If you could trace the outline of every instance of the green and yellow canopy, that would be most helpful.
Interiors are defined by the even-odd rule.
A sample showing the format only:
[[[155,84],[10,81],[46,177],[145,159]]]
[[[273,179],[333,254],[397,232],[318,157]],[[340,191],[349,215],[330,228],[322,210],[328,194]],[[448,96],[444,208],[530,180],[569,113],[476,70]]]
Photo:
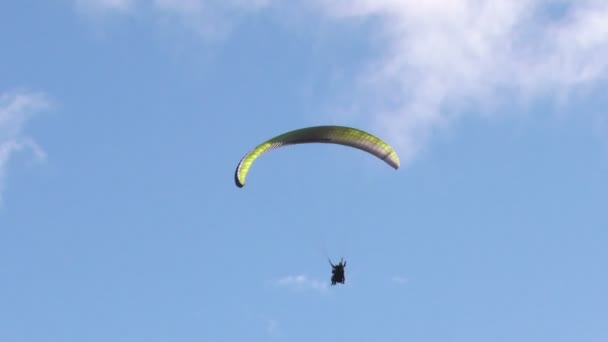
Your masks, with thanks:
[[[235,172],[235,183],[240,188],[244,186],[246,177],[254,161],[263,154],[271,150],[285,146],[297,144],[312,143],[320,143],[337,144],[351,147],[359,149],[369,153],[379,158],[395,169],[398,169],[400,165],[399,158],[395,151],[385,142],[379,138],[371,134],[358,129],[340,126],[316,126],[291,131],[272,138],[260,144],[244,156],[240,161]]]

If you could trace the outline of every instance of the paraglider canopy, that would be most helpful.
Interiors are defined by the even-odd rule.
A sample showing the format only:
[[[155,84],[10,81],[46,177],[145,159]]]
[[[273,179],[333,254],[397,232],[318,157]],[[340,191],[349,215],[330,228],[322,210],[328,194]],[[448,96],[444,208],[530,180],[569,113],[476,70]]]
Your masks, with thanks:
[[[379,138],[367,132],[355,128],[340,126],[314,126],[290,131],[274,137],[260,144],[244,156],[240,161],[235,171],[234,179],[237,186],[241,189],[245,184],[245,180],[251,166],[256,159],[270,150],[290,145],[309,143],[316,143],[337,144],[352,147],[369,153],[377,157],[395,169],[399,169],[400,163],[399,158],[395,151],[385,142]]]

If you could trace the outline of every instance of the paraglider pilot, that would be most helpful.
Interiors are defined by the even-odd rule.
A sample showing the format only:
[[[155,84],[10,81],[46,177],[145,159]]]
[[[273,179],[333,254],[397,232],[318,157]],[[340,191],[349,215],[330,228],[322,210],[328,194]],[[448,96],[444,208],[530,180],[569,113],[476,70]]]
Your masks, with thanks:
[[[332,270],[331,285],[336,285],[336,283],[339,283],[344,284],[345,280],[344,271],[345,266],[346,268],[346,262],[342,258],[340,262],[337,266],[332,264],[331,260],[329,260],[330,265],[332,266]]]

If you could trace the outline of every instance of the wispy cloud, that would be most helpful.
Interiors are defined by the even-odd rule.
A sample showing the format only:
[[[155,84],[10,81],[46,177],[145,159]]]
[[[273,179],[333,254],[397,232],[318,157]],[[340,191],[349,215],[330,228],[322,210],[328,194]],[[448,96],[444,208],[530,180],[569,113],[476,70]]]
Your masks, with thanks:
[[[525,0],[430,0],[422,2],[414,0],[317,0],[317,4],[326,15],[338,21],[356,19],[373,19],[383,39],[384,52],[361,76],[363,105],[379,126],[389,133],[399,148],[405,162],[415,157],[435,131],[460,116],[481,111],[489,105],[496,106],[503,102],[511,105],[516,96],[523,100],[545,95],[556,96],[567,94],[579,87],[597,85],[608,76],[608,2],[599,0],[553,1]]]
[[[32,139],[23,134],[23,130],[26,123],[34,113],[49,106],[49,102],[46,96],[40,93],[22,92],[12,92],[10,93],[0,94],[0,199],[1,201],[6,179],[8,165],[12,157],[18,152],[27,151],[32,152],[36,161],[43,161],[47,158],[44,150]]]
[[[312,290],[321,292],[325,292],[328,288],[327,283],[319,280],[313,279],[305,275],[289,275],[291,276],[286,276],[277,280],[276,283],[277,286],[286,287],[295,290]]]

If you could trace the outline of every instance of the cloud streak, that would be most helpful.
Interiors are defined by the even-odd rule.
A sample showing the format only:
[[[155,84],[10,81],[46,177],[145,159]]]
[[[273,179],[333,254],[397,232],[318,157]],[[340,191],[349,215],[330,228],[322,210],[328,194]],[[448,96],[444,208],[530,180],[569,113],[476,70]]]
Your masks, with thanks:
[[[31,138],[23,134],[23,130],[28,120],[38,111],[49,107],[49,102],[45,95],[39,93],[23,92],[14,92],[10,93],[0,94],[0,199],[1,201],[4,190],[9,162],[17,153],[27,151],[32,152],[36,161],[44,161],[46,158],[46,154],[42,148]]]
[[[321,292],[325,292],[328,288],[326,283],[309,277],[305,275],[289,275],[291,276],[286,276],[277,280],[276,283],[277,286],[289,288],[293,290],[301,291],[306,290],[311,290]]]

